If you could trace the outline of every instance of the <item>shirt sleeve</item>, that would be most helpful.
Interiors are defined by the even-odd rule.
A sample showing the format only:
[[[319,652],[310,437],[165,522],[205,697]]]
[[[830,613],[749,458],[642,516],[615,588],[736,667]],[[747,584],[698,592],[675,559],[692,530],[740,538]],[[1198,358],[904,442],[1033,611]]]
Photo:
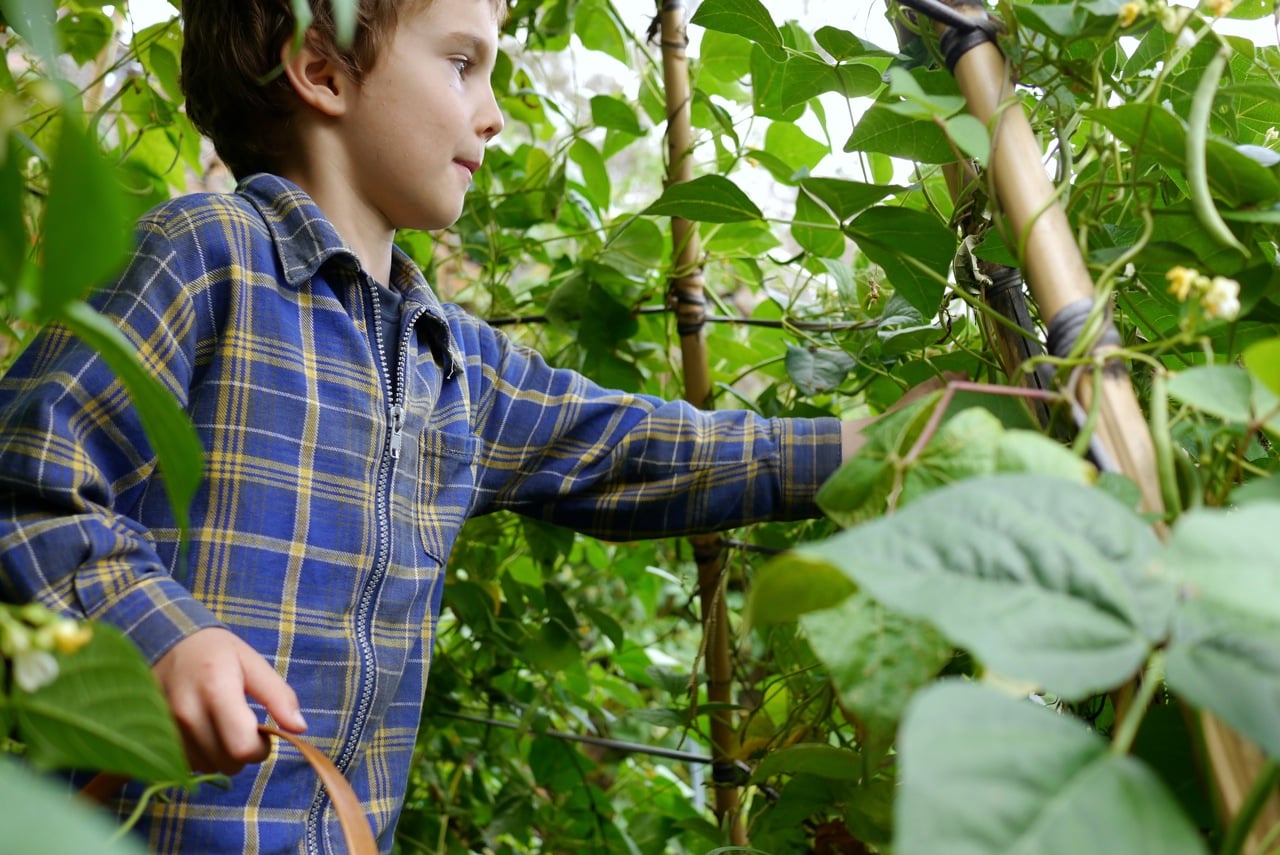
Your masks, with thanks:
[[[131,519],[128,512],[147,490],[163,489],[154,452],[144,434],[137,411],[117,376],[93,349],[56,324],[41,331],[0,380],[0,597],[9,602],[39,601],[61,614],[107,621],[124,630],[153,662],[186,634],[219,623],[173,576],[150,533]],[[192,304],[175,269],[176,253],[160,230],[143,228],[135,255],[119,281],[97,293],[92,301],[137,348],[144,365],[184,402],[191,375],[195,335]]]
[[[606,539],[634,539],[719,530],[761,520],[810,518],[820,514],[813,499],[819,487],[842,462],[838,419],[767,419],[748,411],[702,411],[687,403],[603,389],[574,371],[550,368],[536,352],[515,345],[499,332],[477,322],[471,332],[479,337],[481,381],[475,429],[482,442],[479,511],[507,508]]]

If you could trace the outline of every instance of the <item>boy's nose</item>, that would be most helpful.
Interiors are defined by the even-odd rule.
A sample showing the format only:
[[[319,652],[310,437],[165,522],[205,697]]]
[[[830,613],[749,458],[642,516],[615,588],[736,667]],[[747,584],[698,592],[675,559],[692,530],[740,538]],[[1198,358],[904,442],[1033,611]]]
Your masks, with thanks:
[[[490,87],[487,102],[479,115],[479,133],[487,142],[501,132],[505,123],[504,118],[495,94]]]

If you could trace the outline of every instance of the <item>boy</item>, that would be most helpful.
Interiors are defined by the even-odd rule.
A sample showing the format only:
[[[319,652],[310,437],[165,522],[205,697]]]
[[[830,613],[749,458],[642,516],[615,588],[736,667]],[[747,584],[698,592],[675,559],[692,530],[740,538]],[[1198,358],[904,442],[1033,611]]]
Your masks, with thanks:
[[[490,82],[504,0],[364,0],[353,49],[339,52],[325,2],[299,50],[287,0],[185,0],[184,84],[189,113],[242,183],[235,194],[190,196],[163,204],[140,222],[136,252],[122,278],[95,298],[185,406],[207,450],[207,472],[193,507],[189,565],[179,581],[176,529],[136,414],[114,378],[90,349],[55,328],[44,332],[0,383],[0,596],[11,601],[39,600],[62,612],[109,621],[126,631],[153,663],[196,769],[234,774],[229,791],[210,786],[151,807],[138,828],[155,850],[210,853],[327,852],[342,848],[329,803],[298,754],[286,746],[271,752],[254,730],[264,714],[289,731],[304,732],[352,780],[384,852],[390,850],[419,721],[447,556],[466,516],[506,507],[608,538],[657,536],[814,514],[813,493],[842,460],[842,429],[834,419],[768,421],[743,412],[703,413],[683,404],[602,390],[574,373],[554,369],[455,307],[441,305],[411,262],[392,247],[396,228],[440,229],[455,221],[487,143],[503,126]],[[843,428],[844,454],[859,445],[858,424]]]

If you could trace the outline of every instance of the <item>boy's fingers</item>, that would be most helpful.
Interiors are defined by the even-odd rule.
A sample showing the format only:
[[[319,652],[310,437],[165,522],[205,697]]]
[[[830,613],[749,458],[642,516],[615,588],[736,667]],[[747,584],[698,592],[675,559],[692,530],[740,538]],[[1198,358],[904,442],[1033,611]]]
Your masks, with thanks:
[[[206,754],[215,759],[218,770],[227,774],[236,774],[245,764],[259,762],[266,758],[270,746],[257,730],[257,717],[244,698],[248,683],[242,674],[242,668],[236,667],[211,676],[204,688],[212,729],[213,745],[206,747]]]
[[[242,648],[241,663],[244,673],[244,688],[249,695],[261,703],[280,726],[289,731],[300,733],[306,730],[307,724],[301,713],[296,694],[280,675],[257,653],[246,645]]]

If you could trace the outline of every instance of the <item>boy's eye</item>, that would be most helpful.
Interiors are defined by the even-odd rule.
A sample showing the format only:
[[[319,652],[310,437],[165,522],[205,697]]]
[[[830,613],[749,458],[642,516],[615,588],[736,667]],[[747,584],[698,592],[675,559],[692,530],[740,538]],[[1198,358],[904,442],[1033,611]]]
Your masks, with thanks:
[[[452,57],[451,61],[460,76],[464,76],[474,65],[473,61],[465,57]]]

